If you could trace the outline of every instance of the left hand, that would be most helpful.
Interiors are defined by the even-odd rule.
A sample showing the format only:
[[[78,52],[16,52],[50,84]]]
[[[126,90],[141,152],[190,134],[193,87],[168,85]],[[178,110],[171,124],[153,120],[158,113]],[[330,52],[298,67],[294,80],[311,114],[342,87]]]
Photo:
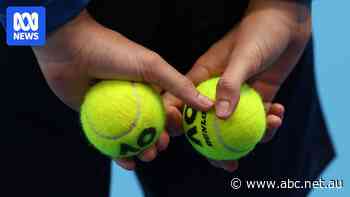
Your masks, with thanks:
[[[267,122],[268,128],[265,136],[262,141],[265,142],[271,140],[275,132],[282,123],[284,108],[282,105],[273,103],[274,98],[282,84],[293,69],[299,60],[311,35],[311,18],[309,8],[303,4],[290,0],[251,0],[245,15],[241,22],[216,43],[204,54],[198,59],[187,75],[188,78],[197,84],[214,76],[221,76],[217,89],[215,107],[217,116],[222,119],[226,119],[232,114],[239,99],[239,94],[240,86],[246,82],[259,92],[265,103],[267,114]],[[181,129],[181,112],[182,102],[178,99],[167,92],[164,97],[168,118],[168,132],[177,134]],[[236,170],[238,166],[238,161],[210,161],[214,166],[219,167],[231,172]]]

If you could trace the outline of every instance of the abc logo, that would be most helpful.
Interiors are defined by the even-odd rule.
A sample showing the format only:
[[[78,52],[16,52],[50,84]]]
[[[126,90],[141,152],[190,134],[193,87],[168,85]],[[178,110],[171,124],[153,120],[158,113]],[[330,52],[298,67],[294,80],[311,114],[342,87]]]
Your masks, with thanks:
[[[39,34],[37,31],[39,28],[39,14],[36,12],[28,13],[30,12],[22,12],[24,13],[15,12],[13,15],[13,31],[14,29],[13,38],[15,40],[38,40],[39,38]]]
[[[39,14],[35,12],[31,13],[25,12],[23,13],[15,12],[13,16],[13,27],[15,31],[21,31],[19,30],[27,31],[31,30],[32,31],[37,31],[39,28]]]
[[[6,13],[7,13],[6,17],[7,21],[6,30],[7,28],[7,45],[33,46],[44,45],[46,40],[46,13],[44,7],[37,6],[37,7],[34,6],[30,7],[8,7]]]

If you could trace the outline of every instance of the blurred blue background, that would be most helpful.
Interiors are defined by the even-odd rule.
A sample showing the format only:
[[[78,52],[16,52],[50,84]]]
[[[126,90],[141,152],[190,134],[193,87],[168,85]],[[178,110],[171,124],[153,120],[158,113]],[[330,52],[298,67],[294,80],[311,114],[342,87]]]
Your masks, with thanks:
[[[318,89],[321,96],[321,100],[333,141],[336,147],[337,157],[321,176],[324,180],[337,179],[343,179],[345,187],[341,189],[315,189],[310,195],[310,197],[338,197],[350,196],[349,188],[347,190],[347,184],[350,180],[349,171],[347,167],[349,160],[346,150],[349,146],[350,131],[346,124],[350,119],[350,115],[346,113],[350,110],[350,100],[350,50],[347,48],[350,43],[350,0],[314,0],[313,7],[313,23],[315,43],[316,65],[316,72],[318,83]],[[113,163],[112,174],[111,197],[123,196],[136,197],[143,197],[142,193],[137,181],[134,173],[123,170]]]

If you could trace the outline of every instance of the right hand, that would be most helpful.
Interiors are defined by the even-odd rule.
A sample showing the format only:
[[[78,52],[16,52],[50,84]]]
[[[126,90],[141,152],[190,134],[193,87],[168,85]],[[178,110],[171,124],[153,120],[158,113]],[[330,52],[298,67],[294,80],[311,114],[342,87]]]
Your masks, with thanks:
[[[37,58],[38,62],[47,82],[54,93],[66,104],[78,112],[87,89],[98,80],[109,79],[116,79],[138,81],[143,81],[171,93],[196,109],[205,111],[212,107],[213,103],[207,98],[199,94],[191,81],[181,74],[158,55],[154,52],[141,46],[118,33],[100,25],[84,10],[77,17],[49,35],[46,45],[42,47],[32,47]],[[158,151],[166,149],[169,142],[169,135],[164,131],[157,143],[140,154],[138,158],[144,161],[152,161],[156,156]],[[126,169],[135,169],[135,163],[131,158],[126,159],[121,159],[116,161],[120,166]]]

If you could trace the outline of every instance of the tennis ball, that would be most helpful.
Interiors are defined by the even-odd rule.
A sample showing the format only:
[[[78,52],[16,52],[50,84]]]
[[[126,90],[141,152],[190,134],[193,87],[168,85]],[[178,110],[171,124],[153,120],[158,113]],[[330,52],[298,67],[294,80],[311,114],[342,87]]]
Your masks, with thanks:
[[[248,154],[262,138],[266,129],[266,117],[263,103],[261,98],[257,92],[246,84],[241,86],[240,93],[240,98],[235,111],[227,120],[217,119],[214,108],[207,112],[198,111],[186,105],[183,112],[183,124],[187,139],[197,151],[208,158],[216,160],[236,160]],[[219,78],[214,78],[203,82],[196,88],[203,94],[212,100],[215,100],[216,92],[216,88]]]
[[[165,112],[162,101],[159,94],[154,91],[151,87],[142,83],[113,80],[106,80],[98,83],[91,88],[87,93],[81,108],[80,115],[82,127],[85,134],[89,141],[102,153],[112,158],[121,158],[136,155],[153,144],[157,140],[164,129],[165,121]]]

